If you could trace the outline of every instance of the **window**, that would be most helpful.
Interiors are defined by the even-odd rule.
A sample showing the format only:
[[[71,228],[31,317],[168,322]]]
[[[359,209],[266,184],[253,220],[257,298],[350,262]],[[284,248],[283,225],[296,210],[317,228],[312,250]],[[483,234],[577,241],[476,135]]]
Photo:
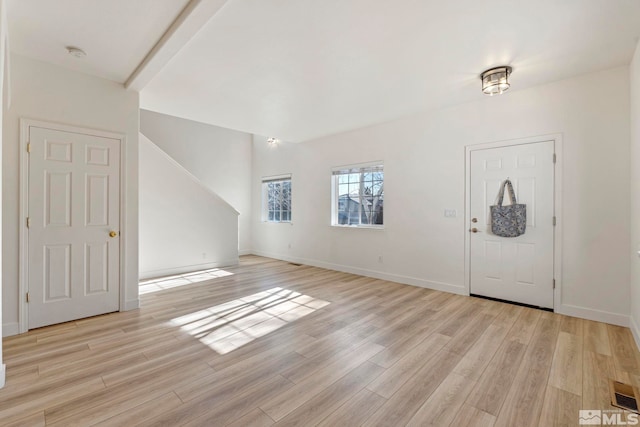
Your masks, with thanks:
[[[262,182],[263,196],[263,221],[270,222],[291,222],[291,175],[282,176],[267,178],[263,178]]]
[[[383,165],[380,161],[372,164],[351,166],[335,168],[332,175],[333,185],[333,204],[332,225],[379,227],[383,226],[384,194],[384,178]]]

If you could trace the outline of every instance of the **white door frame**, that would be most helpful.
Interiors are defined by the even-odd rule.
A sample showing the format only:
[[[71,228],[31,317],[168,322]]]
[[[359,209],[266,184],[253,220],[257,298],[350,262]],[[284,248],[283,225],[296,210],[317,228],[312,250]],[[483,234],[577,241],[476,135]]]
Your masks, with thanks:
[[[119,249],[120,253],[119,278],[119,311],[123,310],[125,306],[125,291],[124,287],[125,279],[125,239],[121,237],[126,235],[126,228],[125,216],[126,208],[125,204],[126,200],[125,193],[126,186],[125,161],[125,145],[126,137],[122,134],[93,129],[36,120],[20,118],[20,170],[19,233],[19,302],[18,306],[19,328],[19,333],[28,332],[28,305],[26,299],[28,288],[29,269],[28,260],[28,234],[26,220],[29,210],[28,202],[29,198],[29,157],[27,151],[27,145],[29,141],[29,127],[36,127],[72,133],[108,138],[118,140],[120,145],[120,229]]]
[[[470,267],[471,259],[470,255],[471,243],[469,229],[471,222],[470,204],[471,200],[470,188],[471,184],[471,153],[477,150],[506,147],[550,141],[554,141],[554,151],[556,155],[556,162],[554,166],[554,215],[557,220],[554,229],[553,249],[554,253],[553,277],[555,284],[553,303],[554,312],[562,305],[561,297],[562,293],[562,224],[562,166],[563,162],[562,151],[562,134],[552,134],[518,139],[484,143],[465,146],[465,209],[464,222],[465,244],[465,287],[466,295],[470,295]]]

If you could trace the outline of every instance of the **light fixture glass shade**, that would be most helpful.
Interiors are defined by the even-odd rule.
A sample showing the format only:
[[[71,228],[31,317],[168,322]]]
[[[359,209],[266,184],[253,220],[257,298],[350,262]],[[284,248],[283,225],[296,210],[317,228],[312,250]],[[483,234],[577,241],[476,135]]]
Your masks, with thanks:
[[[277,138],[273,137],[269,137],[267,140],[267,143],[270,145],[274,145],[280,142],[281,141]]]
[[[512,68],[507,66],[502,66],[500,67],[492,68],[482,73],[481,77],[482,83],[482,92],[491,96],[501,94],[510,88],[510,84],[508,80],[512,70]]]

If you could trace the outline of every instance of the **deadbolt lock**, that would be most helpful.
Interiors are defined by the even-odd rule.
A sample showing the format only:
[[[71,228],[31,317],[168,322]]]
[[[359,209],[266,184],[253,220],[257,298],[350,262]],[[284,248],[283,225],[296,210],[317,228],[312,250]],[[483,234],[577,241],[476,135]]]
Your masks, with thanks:
[[[472,218],[471,221],[473,223],[477,223],[478,222],[477,218]]]

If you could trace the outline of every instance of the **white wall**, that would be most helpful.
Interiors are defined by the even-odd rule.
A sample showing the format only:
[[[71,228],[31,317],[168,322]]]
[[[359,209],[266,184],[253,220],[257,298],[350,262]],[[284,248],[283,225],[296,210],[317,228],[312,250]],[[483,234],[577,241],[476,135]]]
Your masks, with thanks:
[[[3,120],[3,115],[5,107],[5,99],[7,99],[5,95],[6,81],[5,69],[8,55],[7,49],[7,35],[6,6],[4,0],[0,0],[0,175],[2,172],[2,150],[1,148],[4,144],[4,138],[2,138]],[[3,362],[2,344],[3,328],[2,322],[0,320],[0,388],[4,387],[5,383],[5,374],[6,368]],[[3,299],[2,282],[2,245],[0,245],[0,319],[2,319],[2,303]],[[0,225],[2,222],[2,197],[0,197]],[[2,231],[0,227],[0,242],[2,242]]]
[[[236,264],[238,260],[238,213],[227,203],[212,192],[146,137],[140,133],[140,278],[146,278]]]
[[[3,131],[3,230],[3,309],[4,335],[18,334],[18,232],[24,221],[19,215],[19,118],[28,118],[120,133],[126,136],[125,146],[126,160],[124,165],[126,184],[125,207],[125,218],[122,237],[125,241],[125,292],[123,300],[123,309],[132,309],[138,307],[138,138],[139,116],[138,92],[126,91],[122,85],[106,80],[71,71],[57,66],[16,55],[11,55],[11,106],[4,114],[5,125]]]
[[[627,66],[521,91],[514,90],[500,97],[484,97],[475,102],[408,117],[399,120],[303,143],[268,147],[263,137],[254,138],[253,197],[253,245],[255,253],[457,292],[464,293],[464,239],[467,227],[464,220],[465,159],[465,145],[560,133],[564,143],[563,220],[562,303],[556,311],[625,324],[629,321],[629,76]],[[330,228],[330,167],[383,159],[385,168],[385,230]],[[260,218],[260,176],[293,173],[293,225],[261,223]],[[444,218],[444,208],[457,210],[458,218]]]
[[[631,181],[631,229],[630,233],[631,239],[631,269],[630,285],[631,291],[631,328],[637,344],[640,348],[640,41],[636,49],[630,68],[631,92],[630,96],[631,106],[631,145],[630,161]]]
[[[241,254],[250,252],[251,244],[251,151],[252,135],[245,133],[144,110],[140,112],[140,131],[210,189],[236,209],[239,213],[239,250]]]

